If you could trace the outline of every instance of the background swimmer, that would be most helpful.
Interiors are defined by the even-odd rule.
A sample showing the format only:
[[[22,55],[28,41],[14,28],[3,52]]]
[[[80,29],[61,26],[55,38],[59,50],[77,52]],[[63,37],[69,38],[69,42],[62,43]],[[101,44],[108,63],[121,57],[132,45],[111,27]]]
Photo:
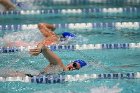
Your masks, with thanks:
[[[42,33],[40,33],[34,30],[34,32],[30,31],[26,31],[22,32],[24,31],[19,32],[15,32],[11,34],[11,33],[6,35],[6,36],[3,37],[3,41],[7,43],[6,44],[5,46],[31,46],[36,45],[40,43],[44,43],[45,45],[60,44],[68,44],[69,42],[70,41],[76,37],[77,36],[69,32],[64,32],[60,35],[58,35],[53,31],[56,29],[54,25],[49,24],[45,23],[42,23],[38,24],[39,31]],[[1,40],[2,42],[2,39]]]
[[[17,7],[9,0],[0,0],[0,4],[4,6],[5,10],[6,11],[13,10]]]

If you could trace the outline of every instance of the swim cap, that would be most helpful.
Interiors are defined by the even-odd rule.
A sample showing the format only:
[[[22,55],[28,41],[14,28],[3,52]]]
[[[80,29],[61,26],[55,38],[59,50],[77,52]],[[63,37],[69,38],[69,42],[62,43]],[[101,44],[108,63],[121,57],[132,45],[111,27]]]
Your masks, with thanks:
[[[79,63],[81,68],[84,66],[88,65],[87,64],[85,61],[81,60],[76,60],[73,62],[75,62]]]
[[[69,32],[63,32],[62,35],[64,38],[70,38],[77,37],[75,35]]]

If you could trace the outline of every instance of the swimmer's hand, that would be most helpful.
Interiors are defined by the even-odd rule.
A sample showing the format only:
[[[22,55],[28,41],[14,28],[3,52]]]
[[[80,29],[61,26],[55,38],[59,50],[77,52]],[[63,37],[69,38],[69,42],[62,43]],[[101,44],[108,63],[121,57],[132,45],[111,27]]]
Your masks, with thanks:
[[[35,49],[30,49],[29,53],[34,56],[35,56],[39,55],[42,51],[42,49],[38,48],[33,48]]]
[[[34,56],[36,56],[40,54],[45,46],[43,43],[44,42],[42,42],[38,44],[36,48],[32,49],[30,49],[29,53]]]

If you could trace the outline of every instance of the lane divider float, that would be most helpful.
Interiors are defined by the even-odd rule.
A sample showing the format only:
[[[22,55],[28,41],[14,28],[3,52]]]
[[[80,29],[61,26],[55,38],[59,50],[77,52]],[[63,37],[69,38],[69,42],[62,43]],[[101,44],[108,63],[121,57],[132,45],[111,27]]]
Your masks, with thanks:
[[[97,14],[101,14],[105,16],[107,13],[107,15],[110,14],[115,14],[114,13],[118,15],[121,14],[126,14],[128,16],[127,14],[130,13],[132,13],[129,15],[138,15],[140,11],[140,8],[134,7],[130,7],[126,8],[83,8],[79,9],[81,8],[77,9],[53,9],[37,10],[18,10],[10,11],[0,12],[0,16],[11,15],[41,15],[45,14],[47,15],[51,14],[52,17],[54,15],[52,15],[53,13],[56,17],[56,14],[61,14],[62,16],[65,15],[65,16],[75,14],[77,14],[73,16],[76,16],[78,14],[85,14],[83,15],[87,14],[90,15],[88,14],[93,14],[94,12],[94,16],[97,12]],[[114,16],[116,15],[112,15]]]
[[[101,3],[106,4],[139,4],[140,2],[140,0],[30,0],[31,1],[29,2],[35,3],[46,3],[50,5],[51,3],[51,5],[62,4],[70,5],[81,4],[90,4],[95,3],[99,3],[103,4]],[[25,1],[25,3],[28,2],[30,1],[29,0],[11,0],[15,3],[22,2],[24,3]]]
[[[46,46],[53,51],[64,50],[70,50],[74,51],[79,50],[87,50],[102,49],[131,49],[140,48],[140,43],[120,43],[116,44],[87,44],[77,45],[79,44],[75,45],[58,45]],[[34,46],[29,46],[27,47],[21,46],[19,47],[0,47],[0,53],[14,53],[18,52],[29,51],[29,49],[36,47]]]
[[[29,76],[23,77],[9,77],[3,78],[5,77],[0,77],[0,82],[13,81],[27,82],[43,84],[47,84],[60,83],[69,82],[78,81],[82,81],[92,79],[138,79],[140,78],[140,74],[139,72],[133,73],[134,72],[131,72],[127,73],[112,73],[96,74],[90,74],[78,75],[80,74],[74,75],[63,75],[59,74],[55,75],[38,76],[28,77]]]
[[[59,24],[55,24],[53,25],[57,28],[70,29],[74,30],[77,29],[89,29],[89,30],[98,28],[102,29],[109,28],[120,30],[121,29],[131,29],[136,30],[140,29],[140,22],[109,22],[111,23],[103,22],[98,22],[96,23],[71,23]],[[38,29],[38,25],[36,24],[20,24],[16,25],[0,25],[0,31],[4,31],[7,30],[12,31],[25,30]]]

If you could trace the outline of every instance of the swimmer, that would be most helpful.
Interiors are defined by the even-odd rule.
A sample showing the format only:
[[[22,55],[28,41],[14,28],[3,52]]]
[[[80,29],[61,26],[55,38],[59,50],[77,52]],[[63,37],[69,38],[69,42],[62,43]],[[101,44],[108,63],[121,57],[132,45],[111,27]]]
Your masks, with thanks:
[[[38,27],[40,31],[45,38],[41,43],[44,43],[46,45],[58,44],[60,42],[68,40],[66,39],[77,37],[75,35],[69,32],[63,32],[61,36],[59,36],[55,33],[54,32],[55,28],[56,30],[55,26],[47,23],[42,23],[38,24]]]
[[[5,7],[5,11],[14,10],[16,8],[14,4],[9,0],[0,0],[0,4],[1,4]]]
[[[11,73],[7,76],[15,77],[19,76],[23,77],[28,76],[30,77],[43,75],[52,74],[58,74],[64,71],[69,71],[78,70],[87,65],[87,63],[83,60],[76,60],[72,62],[65,66],[62,61],[60,57],[59,57],[53,52],[49,49],[42,43],[40,43],[36,48],[32,49],[30,49],[29,53],[33,56],[37,56],[41,53],[43,54],[45,58],[49,61],[49,65],[44,68],[45,69],[36,75],[29,74],[27,73],[23,73],[16,71],[12,73]]]
[[[47,72],[47,69],[49,66],[56,66],[56,65],[60,66],[63,70],[64,71],[74,70],[78,70],[84,66],[88,65],[87,64],[85,61],[81,60],[76,60],[72,62],[66,66],[64,66],[64,64],[62,62],[61,58],[60,58],[53,52],[49,49],[42,43],[43,44],[40,44],[36,47],[38,48],[32,49],[30,49],[30,54],[34,56],[36,56],[40,54],[41,52],[43,54],[46,59],[48,59],[48,60],[50,63],[48,67],[46,67],[46,69],[43,71]]]
[[[60,35],[58,35],[53,31],[56,29],[55,26],[47,23],[39,23],[38,26],[39,31],[40,31],[44,38],[44,39],[38,42],[36,42],[33,44],[29,42],[21,41],[23,40],[11,42],[7,40],[8,41],[5,40],[6,43],[7,41],[7,46],[10,46],[8,47],[13,46],[26,46],[24,47],[29,46],[33,46],[34,45],[35,46],[39,44],[40,43],[42,43],[46,45],[46,46],[56,44],[63,44],[68,43],[68,40],[77,37],[75,35],[69,32],[64,32]]]
[[[59,57],[53,52],[49,49],[42,43],[41,43],[36,47],[38,48],[30,49],[30,52],[29,53],[34,56],[36,56],[40,54],[41,53],[43,54],[45,58],[49,61],[49,65],[39,74],[44,74],[42,75],[46,74],[50,74],[51,72],[51,74],[60,72],[65,71],[69,71],[78,70],[83,67],[87,65],[87,63],[85,61],[81,60],[76,60],[70,63],[66,66],[64,65],[60,57]]]

